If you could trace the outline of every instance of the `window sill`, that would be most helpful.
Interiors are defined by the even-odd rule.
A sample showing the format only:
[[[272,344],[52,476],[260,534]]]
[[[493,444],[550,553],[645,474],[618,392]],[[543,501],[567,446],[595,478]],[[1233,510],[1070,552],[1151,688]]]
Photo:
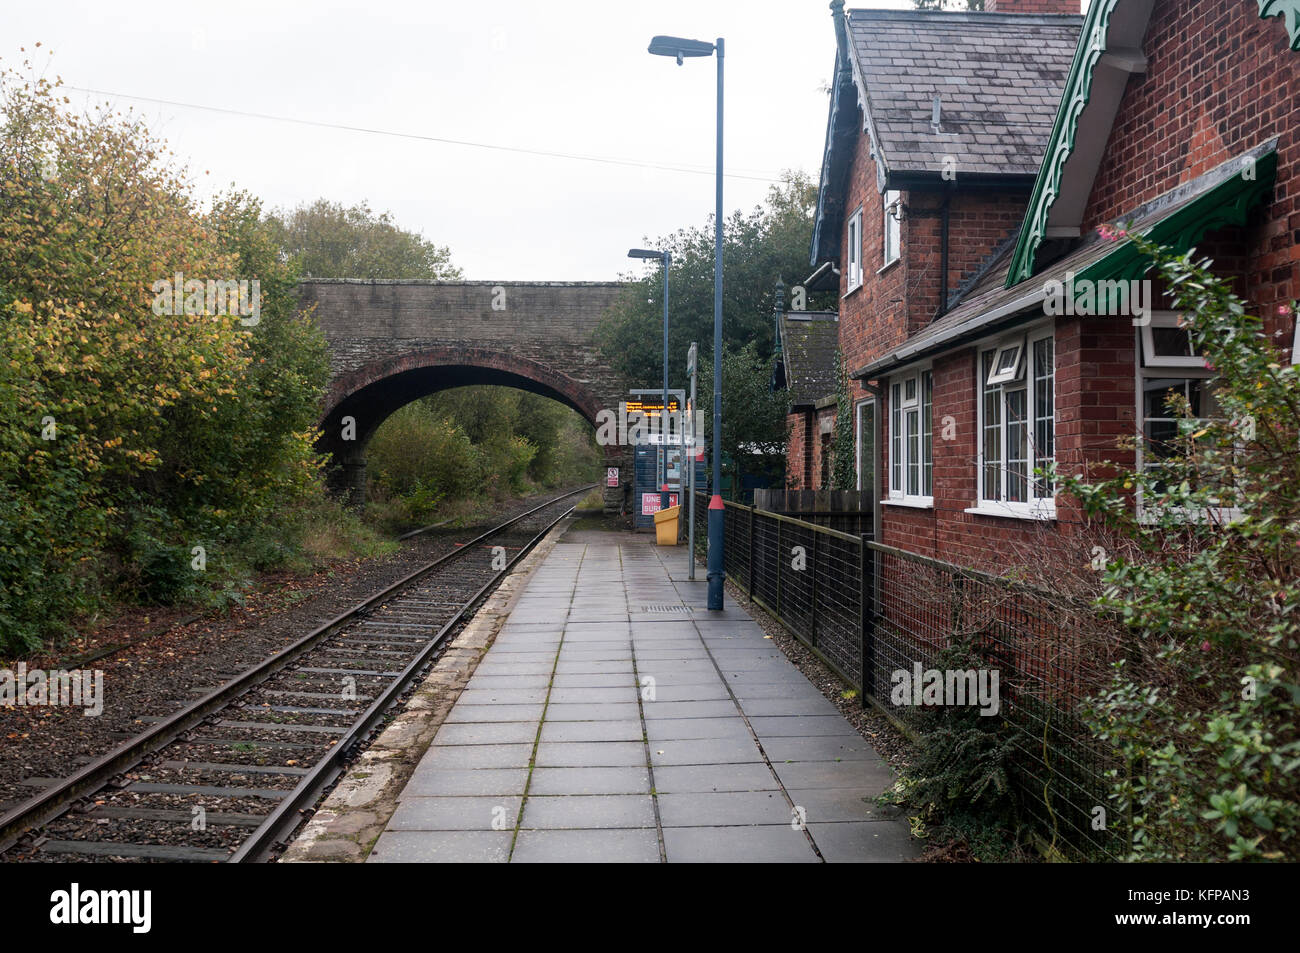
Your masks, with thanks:
[[[1036,521],[1054,521],[1056,518],[1055,503],[1034,505],[1027,504],[1015,506],[987,501],[977,506],[965,509],[965,513],[975,515]]]
[[[864,282],[861,282],[847,289],[841,297],[841,300],[845,300],[858,291],[860,291],[864,286]]]
[[[880,501],[881,505],[904,507],[918,509],[933,509],[934,504],[932,497],[902,497],[900,498],[888,498]]]
[[[877,270],[876,274],[880,275],[892,268],[900,263],[902,259],[900,254],[900,256],[891,261],[885,263],[882,267]]]

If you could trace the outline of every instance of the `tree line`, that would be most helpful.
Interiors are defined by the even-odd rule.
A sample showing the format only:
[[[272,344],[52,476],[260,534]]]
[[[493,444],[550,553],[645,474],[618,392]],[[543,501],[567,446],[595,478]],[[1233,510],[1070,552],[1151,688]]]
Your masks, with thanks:
[[[818,187],[805,174],[791,171],[770,188],[762,204],[748,211],[736,211],[723,224],[723,396],[722,447],[726,462],[724,475],[738,479],[747,474],[762,475],[778,486],[784,482],[788,395],[772,386],[777,335],[773,301],[778,281],[793,291],[811,271],[808,254]],[[706,435],[711,442],[715,231],[711,217],[705,222],[646,242],[648,247],[672,252],[669,294],[669,387],[687,388],[686,355],[691,342],[698,343],[700,363],[699,395]],[[607,359],[625,378],[645,386],[659,386],[662,376],[663,277],[658,265],[628,276],[630,283],[598,327],[598,340]],[[800,294],[800,303],[808,310],[834,306],[834,293]]]
[[[458,278],[449,250],[398,226],[388,213],[322,200],[289,210],[267,210],[257,197],[233,187],[202,203],[185,171],[138,117],[102,108],[76,114],[58,88],[26,64],[0,76],[0,654],[19,654],[53,643],[120,603],[188,603],[218,607],[239,601],[256,572],[310,568],[325,559],[375,553],[387,545],[375,528],[327,498],[315,429],[330,365],[324,335],[296,301],[300,277]],[[569,410],[526,395],[478,394],[441,394],[400,411],[375,437],[373,472],[382,497],[379,526],[425,518],[440,504],[466,497],[492,498],[589,476],[596,454]]]
[[[504,388],[466,388],[432,395],[400,410],[379,428],[368,451],[373,504],[366,521],[328,499],[315,430],[329,366],[325,337],[298,305],[296,287],[301,277],[460,279],[449,249],[399,226],[388,213],[322,199],[291,209],[267,209],[259,198],[234,186],[203,202],[187,170],[137,116],[104,108],[75,113],[57,87],[27,65],[0,74],[0,574],[0,653],[22,653],[56,641],[121,603],[235,604],[259,571],[310,568],[324,559],[382,551],[384,534],[486,501],[591,479],[600,462],[588,425],[574,412],[545,398]],[[804,272],[815,188],[805,177],[789,174],[760,207],[725,222],[725,401],[748,411],[724,417],[723,443],[733,474],[782,468],[786,402],[770,388],[775,337],[770,293],[778,277],[793,285]],[[703,406],[711,389],[712,229],[708,222],[658,241],[674,252],[672,347],[680,358],[691,340],[700,342]],[[659,380],[660,275],[638,275],[600,328],[601,344],[628,380]],[[680,359],[672,363],[673,386],[684,385]]]

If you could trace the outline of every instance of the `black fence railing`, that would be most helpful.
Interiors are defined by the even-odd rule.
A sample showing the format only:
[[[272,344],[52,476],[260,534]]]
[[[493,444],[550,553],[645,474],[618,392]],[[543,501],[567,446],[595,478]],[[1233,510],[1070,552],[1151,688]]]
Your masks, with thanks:
[[[859,692],[906,729],[923,731],[936,710],[928,705],[897,704],[890,698],[901,679],[895,674],[933,671],[941,652],[959,642],[985,661],[985,680],[996,670],[998,711],[1015,736],[1011,774],[1029,821],[1050,845],[1068,855],[1101,860],[1120,856],[1116,821],[1097,810],[1107,806],[1105,771],[1113,765],[1104,746],[1092,738],[1078,715],[1081,703],[1106,683],[1109,660],[1094,656],[1090,634],[1106,623],[1086,604],[990,575],[879,544],[868,535],[855,535],[734,503],[725,504],[725,566],[728,578]],[[697,544],[703,552],[707,535],[707,496],[696,499]]]

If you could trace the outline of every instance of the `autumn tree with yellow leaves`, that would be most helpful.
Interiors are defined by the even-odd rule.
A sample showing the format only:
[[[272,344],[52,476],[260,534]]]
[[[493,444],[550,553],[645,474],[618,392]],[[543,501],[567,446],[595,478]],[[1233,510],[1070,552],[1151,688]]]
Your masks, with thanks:
[[[211,564],[278,512],[321,491],[312,429],[328,367],[323,336],[296,306],[294,266],[282,262],[257,200],[233,191],[202,208],[167,150],[135,116],[107,111],[74,114],[58,87],[25,67],[0,73],[0,653],[29,649],[58,634],[95,596],[104,579],[162,601],[210,584],[196,567],[195,546]],[[219,308],[157,314],[155,284],[180,274],[189,279],[258,282],[261,295],[257,323]]]

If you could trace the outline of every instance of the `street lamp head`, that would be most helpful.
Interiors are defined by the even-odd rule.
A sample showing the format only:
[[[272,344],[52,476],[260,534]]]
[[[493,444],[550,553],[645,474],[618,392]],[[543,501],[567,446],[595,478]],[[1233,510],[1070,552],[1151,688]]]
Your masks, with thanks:
[[[628,253],[628,257],[634,259],[661,260],[665,257],[666,252],[646,249],[630,249]]]
[[[648,48],[649,53],[656,55],[674,57],[679,65],[682,65],[684,57],[702,57],[712,55],[715,48],[714,44],[704,41],[661,35],[653,38]]]

